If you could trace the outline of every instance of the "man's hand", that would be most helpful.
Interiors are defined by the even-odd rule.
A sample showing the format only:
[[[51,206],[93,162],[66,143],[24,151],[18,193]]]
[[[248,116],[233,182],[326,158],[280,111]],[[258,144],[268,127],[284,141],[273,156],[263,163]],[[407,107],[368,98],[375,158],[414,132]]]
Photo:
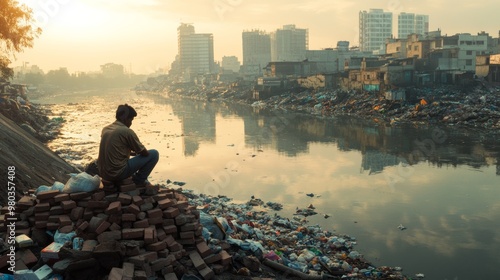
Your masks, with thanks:
[[[145,148],[139,153],[139,155],[144,156],[148,156],[149,154],[148,150]]]

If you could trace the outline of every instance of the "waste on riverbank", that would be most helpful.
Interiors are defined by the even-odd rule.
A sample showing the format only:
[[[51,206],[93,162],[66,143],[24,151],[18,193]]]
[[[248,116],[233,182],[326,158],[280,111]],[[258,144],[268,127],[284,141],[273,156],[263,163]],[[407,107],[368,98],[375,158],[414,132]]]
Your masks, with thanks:
[[[261,199],[251,198],[248,203],[234,204],[225,196],[197,195],[188,190],[174,189],[175,184],[156,186],[157,192],[138,188],[133,184],[122,184],[114,192],[101,186],[99,190],[88,192],[75,192],[53,189],[32,190],[17,202],[16,234],[26,236],[16,250],[16,279],[32,279],[32,275],[42,274],[57,279],[103,279],[107,274],[110,279],[188,279],[228,279],[246,276],[280,279],[339,279],[406,279],[400,268],[376,267],[364,259],[362,255],[354,249],[356,238],[323,230],[317,225],[308,225],[306,219],[290,219],[277,214],[271,215],[267,210],[272,203],[255,203]],[[6,242],[2,242],[1,258],[7,260]],[[4,219],[1,229],[5,238],[7,227]],[[1,271],[6,272],[7,261],[2,263]]]
[[[252,92],[251,88],[239,89],[233,89],[229,87],[201,87],[194,85],[182,89],[172,90],[167,90],[168,94],[204,100],[217,101],[232,101],[249,104],[255,107],[296,111],[322,116],[351,115],[395,126],[405,123],[412,123],[418,125],[425,125],[439,123],[466,127],[500,129],[500,87],[486,87],[482,84],[474,87],[440,86],[429,88],[410,87],[393,90],[401,94],[376,93],[327,89],[310,90],[306,89],[297,90],[275,95],[266,99],[256,100],[252,98]],[[394,96],[405,96],[396,100]]]

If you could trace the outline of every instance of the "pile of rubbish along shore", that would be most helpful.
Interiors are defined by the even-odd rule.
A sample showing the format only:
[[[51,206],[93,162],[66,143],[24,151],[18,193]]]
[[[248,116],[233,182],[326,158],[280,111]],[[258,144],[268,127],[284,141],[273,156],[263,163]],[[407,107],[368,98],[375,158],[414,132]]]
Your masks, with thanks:
[[[234,205],[228,197],[200,195],[179,188],[180,183],[173,182],[151,189],[139,189],[132,182],[125,183],[111,191],[101,185],[92,191],[76,191],[65,187],[71,180],[66,185],[56,181],[52,187],[42,186],[25,194],[16,204],[16,253],[14,259],[8,253],[7,239],[8,231],[7,223],[8,207],[2,207],[2,215],[0,253],[0,279],[14,279],[8,270],[8,265],[16,265],[15,279],[235,279],[408,279],[399,267],[375,266],[366,261],[361,254],[354,249],[356,238],[326,231],[315,225],[307,225],[306,215],[315,215],[314,211],[300,211],[292,219],[269,214],[270,210],[279,211],[280,205],[276,203],[266,203],[253,197],[248,203]]]
[[[204,100],[229,100],[249,104],[256,107],[296,111],[324,116],[347,115],[353,115],[389,125],[396,125],[406,123],[410,123],[419,125],[436,123],[466,127],[496,129],[500,129],[500,87],[488,87],[481,85],[464,88],[443,85],[432,88],[418,88],[414,87],[402,88],[381,94],[366,92],[334,90],[306,90],[287,92],[257,101],[251,98],[253,92],[249,89],[213,88],[204,88],[197,86],[193,86],[180,90],[169,90],[170,94]],[[400,100],[390,100],[396,98]]]
[[[2,114],[17,124],[23,129],[43,143],[44,142],[55,139],[59,133],[59,129],[64,121],[61,117],[50,119],[47,115],[51,114],[47,110],[39,108],[39,106],[30,102],[28,96],[24,91],[13,86],[5,85],[0,91],[0,114]]]

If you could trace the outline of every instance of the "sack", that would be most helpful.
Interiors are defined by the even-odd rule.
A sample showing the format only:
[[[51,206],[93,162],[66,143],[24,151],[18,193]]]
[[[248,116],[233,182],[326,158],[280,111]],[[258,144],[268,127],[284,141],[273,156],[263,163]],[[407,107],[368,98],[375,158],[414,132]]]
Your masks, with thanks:
[[[99,187],[100,183],[100,177],[96,175],[93,176],[85,172],[82,172],[78,174],[71,174],[71,177],[64,186],[62,192],[66,193],[85,192],[90,192],[95,190]]]

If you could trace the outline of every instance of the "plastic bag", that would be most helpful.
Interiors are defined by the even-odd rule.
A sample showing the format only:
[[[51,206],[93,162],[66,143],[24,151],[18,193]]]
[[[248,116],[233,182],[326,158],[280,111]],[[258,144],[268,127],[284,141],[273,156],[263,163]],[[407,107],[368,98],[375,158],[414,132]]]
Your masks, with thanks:
[[[74,236],[75,238],[76,234],[74,231],[73,231],[69,233],[61,233],[57,230],[54,236],[54,241],[58,243],[62,243],[63,244],[67,242],[71,242]]]
[[[100,184],[100,177],[96,175],[93,176],[85,172],[82,172],[77,174],[71,174],[70,173],[71,177],[64,186],[63,192],[67,193],[84,192],[88,192],[96,190]]]

